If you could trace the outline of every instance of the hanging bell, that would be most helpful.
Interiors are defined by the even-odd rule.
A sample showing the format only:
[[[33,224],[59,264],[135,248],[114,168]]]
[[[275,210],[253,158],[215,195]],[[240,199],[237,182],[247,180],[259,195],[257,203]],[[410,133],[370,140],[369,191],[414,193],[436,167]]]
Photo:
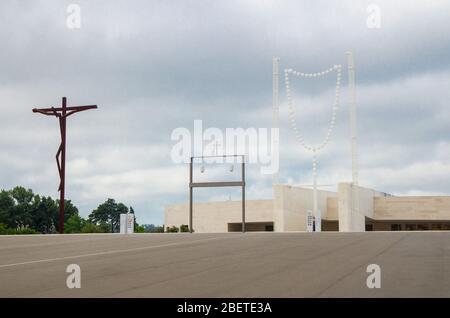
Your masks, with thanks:
[[[230,167],[229,171],[232,172],[234,171],[234,167],[233,163]]]
[[[202,165],[200,168],[200,172],[203,173],[204,173],[205,169],[206,168]]]

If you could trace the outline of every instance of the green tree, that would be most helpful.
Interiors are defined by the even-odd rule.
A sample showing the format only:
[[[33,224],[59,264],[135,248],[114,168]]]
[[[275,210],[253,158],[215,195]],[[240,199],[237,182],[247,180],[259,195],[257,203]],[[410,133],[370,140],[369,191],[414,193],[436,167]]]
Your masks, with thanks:
[[[105,224],[108,226],[106,228],[104,227],[105,223],[98,225],[89,221],[85,221],[81,229],[81,233],[103,233],[108,232],[109,228],[109,225]]]
[[[81,233],[84,226],[86,222],[84,219],[77,214],[73,214],[65,223],[64,229],[65,227],[65,233],[69,233],[67,234],[74,233]]]
[[[9,191],[1,190],[0,193],[0,223],[3,223],[4,227],[10,227],[15,226],[12,216],[12,211],[15,204],[14,200]]]
[[[184,224],[182,225],[180,225],[180,232],[189,232],[189,226]]]
[[[21,228],[28,227],[32,222],[32,217],[31,213],[36,203],[35,201],[36,199],[31,189],[26,189],[23,187],[18,186],[9,191],[15,203],[11,211],[10,217],[11,217],[10,223],[10,227],[17,228]]]
[[[3,223],[6,228],[16,234],[21,231],[24,233],[31,233],[35,232],[46,233],[53,233],[59,229],[59,201],[55,200],[50,197],[35,195],[31,189],[26,189],[20,185],[8,191],[0,190],[0,223]],[[70,200],[66,200],[65,217],[65,222],[73,215],[78,215],[78,209],[72,204]]]
[[[50,197],[40,197],[39,195],[35,195],[34,202],[31,214],[32,223],[29,225],[34,229],[42,233],[55,233],[55,227],[54,220],[55,216],[58,212],[58,207],[55,201]]]
[[[99,225],[106,223],[110,223],[110,232],[118,232],[120,225],[120,214],[125,214],[129,211],[127,206],[122,203],[118,203],[113,199],[109,198],[103,203],[98,206],[97,209],[93,210],[89,216],[89,220],[93,223]]]
[[[155,233],[164,233],[164,226],[155,226],[155,228],[150,232]]]
[[[65,200],[64,213],[64,223],[66,223],[70,217],[74,215],[78,215],[79,213],[78,208],[74,205],[72,204],[71,200]],[[54,214],[53,219],[54,224],[57,232],[58,231],[59,233],[59,221],[60,217],[59,212],[59,205],[60,201],[58,198],[56,201],[58,212]]]
[[[168,227],[166,228],[166,232],[171,233],[177,233],[179,232],[179,228],[175,226],[171,226],[173,227]]]
[[[137,233],[145,233],[145,229],[144,226],[139,226],[139,224],[136,228],[135,226],[134,232]]]
[[[153,224],[144,224],[143,226],[145,230],[146,233],[163,233],[164,231],[164,226],[157,226]]]

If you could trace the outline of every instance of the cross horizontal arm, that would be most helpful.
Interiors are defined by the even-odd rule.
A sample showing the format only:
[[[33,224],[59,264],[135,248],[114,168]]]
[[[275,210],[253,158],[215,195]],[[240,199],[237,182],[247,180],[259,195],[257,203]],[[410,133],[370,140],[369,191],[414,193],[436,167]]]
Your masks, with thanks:
[[[76,109],[75,110],[71,110],[66,114],[66,118],[67,117],[75,113],[80,112],[86,110],[93,109],[97,109],[97,106],[95,105],[91,106],[80,106]]]
[[[45,115],[54,116],[59,116],[59,114],[55,111],[57,110],[52,110],[51,108],[49,109],[36,109],[36,108],[32,110],[35,113],[40,113]]]
[[[32,111],[35,113],[40,113],[45,115],[54,116],[60,117],[61,111],[62,113],[64,109],[60,107],[56,108],[54,107],[50,107],[52,108],[43,108],[37,109],[39,108],[34,108]],[[97,105],[87,105],[85,106],[76,106],[66,107],[65,109],[67,113],[64,117],[67,117],[75,113],[91,109],[97,109]]]
[[[85,106],[75,106],[65,107],[66,111],[75,111],[73,110],[79,111],[91,109],[96,109],[97,107],[97,105],[87,105]],[[46,112],[61,111],[64,109],[60,107],[57,108],[53,107],[49,107],[51,108],[35,108],[34,107],[33,112]]]

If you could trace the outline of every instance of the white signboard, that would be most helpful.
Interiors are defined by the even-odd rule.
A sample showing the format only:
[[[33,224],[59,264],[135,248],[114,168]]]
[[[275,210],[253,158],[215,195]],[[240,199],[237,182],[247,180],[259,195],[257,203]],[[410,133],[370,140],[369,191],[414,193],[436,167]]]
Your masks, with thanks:
[[[134,214],[130,213],[131,214],[120,214],[120,232],[121,234],[125,234],[134,233]]]
[[[306,226],[307,224],[306,231],[309,232],[313,232],[313,224],[314,220],[312,211],[310,210],[308,210],[306,216],[307,220],[306,221]]]
[[[127,233],[134,233],[134,214],[130,213],[131,214],[127,214]]]
[[[316,217],[315,215],[315,232],[321,232],[321,212],[319,209]]]

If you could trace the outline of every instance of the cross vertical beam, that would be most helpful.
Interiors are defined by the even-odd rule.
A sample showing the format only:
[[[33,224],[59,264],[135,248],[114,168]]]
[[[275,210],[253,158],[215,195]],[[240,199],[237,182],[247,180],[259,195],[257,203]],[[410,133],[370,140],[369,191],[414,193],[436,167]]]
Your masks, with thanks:
[[[67,101],[66,97],[62,97],[62,115],[63,116],[59,117],[61,134],[61,144],[60,148],[61,154],[61,158],[59,171],[60,177],[60,186],[59,184],[60,197],[59,212],[60,216],[59,221],[59,225],[60,233],[63,234],[64,232],[64,226],[65,204],[65,176],[66,142],[66,123],[67,105]],[[56,157],[58,163],[58,154]]]
[[[56,161],[58,169],[60,180],[58,191],[60,192],[59,215],[59,233],[62,234],[64,233],[64,226],[65,204],[65,172],[66,150],[66,119],[71,115],[78,112],[91,109],[96,109],[98,105],[75,106],[67,107],[67,98],[63,96],[62,100],[62,104],[60,108],[51,107],[49,108],[34,108],[32,111],[35,113],[40,113],[49,116],[55,116],[59,121],[61,139],[61,143],[56,154]]]

